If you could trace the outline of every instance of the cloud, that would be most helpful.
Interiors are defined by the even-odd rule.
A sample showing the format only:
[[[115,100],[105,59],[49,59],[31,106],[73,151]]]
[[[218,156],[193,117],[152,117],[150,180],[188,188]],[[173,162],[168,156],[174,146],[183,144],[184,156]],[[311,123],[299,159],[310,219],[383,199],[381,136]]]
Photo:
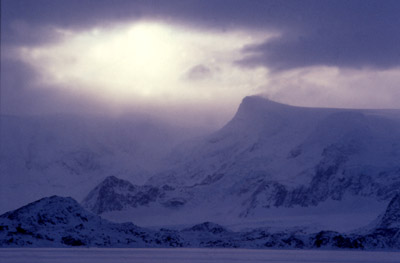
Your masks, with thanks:
[[[257,85],[266,81],[266,72],[264,68],[256,69],[244,69],[235,65],[234,61],[241,58],[241,48],[249,43],[260,42],[264,39],[257,34],[239,31],[230,31],[219,33],[195,30],[189,30],[185,27],[152,22],[138,22],[91,28],[79,31],[56,29],[63,35],[56,42],[11,48],[10,59],[6,64],[18,63],[30,70],[31,75],[15,66],[10,70],[17,80],[19,78],[27,80],[14,86],[22,86],[23,90],[13,89],[14,99],[4,104],[4,109],[11,113],[32,112],[32,102],[38,101],[36,111],[45,112],[94,112],[97,105],[99,111],[107,111],[116,113],[129,112],[149,112],[164,118],[176,117],[181,122],[191,123],[201,120],[221,124],[231,116],[243,97]],[[4,84],[5,90],[11,90],[11,80]],[[21,102],[32,97],[31,103],[18,103],[18,98]],[[88,107],[82,107],[87,101]],[[58,96],[65,92],[66,96]],[[47,101],[40,98],[49,98]],[[11,96],[9,91],[7,97]]]
[[[400,25],[400,1],[360,1],[352,0],[350,1],[319,1],[319,3],[312,1],[298,1],[310,9],[300,8],[294,18],[288,18],[289,28],[281,31],[281,35],[270,41],[257,45],[248,46],[243,50],[249,56],[239,63],[250,66],[263,65],[275,70],[285,70],[313,66],[333,66],[351,68],[367,68],[388,69],[400,66],[400,32],[395,25]]]
[[[153,111],[159,114],[174,116],[182,121],[201,119],[186,116],[202,116],[220,124],[232,115],[243,96],[261,92],[269,94],[270,98],[297,105],[347,107],[398,107],[399,95],[397,86],[400,62],[400,15],[400,0],[342,0],[332,1],[310,0],[256,0],[252,1],[238,0],[134,0],[58,0],[2,0],[1,17],[2,83],[1,110],[15,113],[68,111],[98,111],[114,109],[119,100],[125,100],[124,106],[136,111]],[[154,67],[143,67],[143,59],[132,60],[133,49],[126,49],[128,41],[124,41],[123,29],[133,24],[156,24],[166,28],[179,29],[166,36],[161,31],[162,40],[154,41],[163,45],[146,63]],[[157,28],[149,27],[144,32],[159,32]],[[24,50],[26,53],[11,52],[3,59],[10,50]],[[170,58],[167,54],[180,54],[178,58]],[[142,58],[149,55],[138,51]],[[149,41],[140,45],[147,48]],[[161,51],[174,49],[173,53]]]
[[[352,31],[345,28],[345,24],[344,28],[333,31],[328,27],[322,27],[320,31],[316,32],[307,33],[303,36],[293,36],[289,34],[285,34],[270,41],[257,45],[248,46],[242,51],[249,56],[243,60],[239,61],[239,64],[247,66],[256,66],[263,65],[276,71],[313,66],[334,66],[348,68],[364,68],[387,69],[394,68],[400,66],[400,33],[394,32],[388,32],[384,30],[377,32],[368,32],[369,28],[364,28],[357,31]],[[396,23],[400,24],[400,20]]]
[[[85,114],[98,112],[102,109],[109,112],[111,110],[101,107],[100,103],[79,94],[80,95],[73,94],[67,90],[62,90],[49,87],[47,88],[37,88],[38,73],[32,67],[22,62],[2,56],[1,61],[1,82],[0,105],[0,114],[32,115],[45,114],[62,113]]]
[[[212,72],[210,68],[204,65],[200,64],[197,65],[192,67],[186,72],[185,77],[185,78],[189,80],[198,81],[206,79],[211,78],[213,73]]]
[[[256,92],[267,96],[271,99],[292,105],[314,107],[349,108],[365,108],[400,109],[400,92],[398,85],[400,78],[400,69],[394,69],[377,71],[373,70],[357,69],[342,69],[335,67],[310,67],[279,72],[270,76],[268,84],[260,87]]]
[[[248,47],[243,50],[249,56],[240,63],[249,66],[260,65],[277,70],[282,70],[319,65],[358,68],[366,67],[384,69],[400,66],[400,31],[398,27],[400,23],[400,0],[345,0],[331,1],[309,0],[302,1],[292,0],[281,1],[271,0],[256,1],[232,0],[200,0],[180,1],[176,0],[164,1],[160,0],[148,1],[100,0],[96,1],[82,0],[55,1],[43,0],[4,0],[2,4],[2,23],[3,39],[5,43],[50,40],[55,37],[47,34],[43,27],[50,26],[83,30],[101,24],[129,21],[149,20],[178,23],[194,28],[198,27],[209,30],[224,30],[239,29],[268,31],[280,34],[274,40]],[[38,34],[20,32],[34,32]]]

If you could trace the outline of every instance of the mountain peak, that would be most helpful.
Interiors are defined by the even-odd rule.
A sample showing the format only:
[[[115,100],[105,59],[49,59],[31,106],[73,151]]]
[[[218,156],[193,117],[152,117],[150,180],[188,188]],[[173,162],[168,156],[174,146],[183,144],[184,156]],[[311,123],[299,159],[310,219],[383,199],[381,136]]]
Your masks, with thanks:
[[[19,214],[34,209],[42,209],[50,207],[56,207],[79,206],[78,202],[72,198],[70,197],[63,197],[55,195],[49,197],[45,197],[34,202],[28,204],[14,211],[14,213]]]
[[[82,204],[86,209],[98,214],[109,211],[121,211],[128,207],[135,207],[149,204],[157,199],[161,192],[157,187],[147,186],[140,186],[131,184],[130,182],[113,176],[109,176],[92,190],[83,201]]]
[[[127,201],[126,199],[121,203],[120,197],[124,196],[120,194],[125,192],[129,193],[135,190],[135,186],[129,182],[118,178],[114,176],[108,176],[91,191],[83,201],[83,206],[91,211],[99,214],[103,212],[108,211],[108,209],[123,210],[123,205],[122,203]]]
[[[34,227],[48,225],[65,225],[86,222],[91,219],[97,218],[97,216],[87,212],[81,207],[77,201],[69,197],[52,196],[50,197],[46,197],[22,207],[16,210],[8,212],[0,216],[1,219],[6,220],[11,220],[23,224],[28,224]]]
[[[292,106],[273,101],[263,97],[259,96],[246,96],[242,101],[236,114],[235,118],[248,118],[251,116],[262,116],[266,113],[277,113],[282,112],[288,109],[292,108]]]
[[[190,228],[185,229],[182,231],[191,232],[209,232],[215,234],[227,232],[227,231],[223,226],[210,222],[206,222],[199,224],[195,225]]]
[[[126,185],[131,185],[131,183],[125,180],[117,178],[118,177],[112,176],[108,176],[102,181],[100,185],[104,187],[104,186],[108,187],[109,186]]]
[[[275,109],[285,107],[290,107],[289,105],[280,103],[261,96],[255,95],[251,96],[246,96],[242,101],[241,106],[240,104],[239,111],[241,108],[257,110],[268,109]]]
[[[242,101],[235,115],[231,121],[227,126],[229,130],[230,129],[237,130],[238,126],[246,129],[250,126],[265,127],[274,127],[276,123],[281,121],[284,116],[290,115],[294,112],[296,112],[291,109],[295,107],[284,104],[276,102],[260,96],[246,96]],[[233,124],[234,128],[231,127]]]

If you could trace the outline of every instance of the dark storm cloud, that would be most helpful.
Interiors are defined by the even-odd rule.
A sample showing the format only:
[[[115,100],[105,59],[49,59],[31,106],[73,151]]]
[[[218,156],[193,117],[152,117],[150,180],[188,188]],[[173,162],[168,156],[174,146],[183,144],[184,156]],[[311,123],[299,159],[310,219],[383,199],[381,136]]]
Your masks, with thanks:
[[[54,36],[50,31],[50,27],[60,27],[70,29],[81,29],[106,22],[127,19],[140,18],[140,1],[124,1],[114,0],[116,1],[102,0],[97,1],[89,0],[1,0],[2,42],[6,44],[35,44],[53,40]]]
[[[307,66],[323,65],[353,68],[360,68],[365,67],[381,69],[386,69],[400,66],[400,1],[319,1],[323,4],[311,6],[309,10],[302,10],[297,28],[284,30],[282,36],[262,44],[247,47],[243,50],[248,53],[249,57],[239,63],[246,65],[265,65],[276,70],[282,70]]]
[[[279,32],[280,36],[273,40],[256,46],[246,47],[243,51],[249,55],[241,64],[250,66],[255,65],[262,65],[279,70],[317,65],[327,65],[357,68],[363,67],[384,68],[398,67],[400,63],[400,1],[394,0],[302,0],[264,0],[260,1],[230,0],[195,0],[179,1],[175,0],[163,1],[150,0],[136,1],[107,0],[2,0],[2,43],[31,43],[52,40],[51,36],[42,28],[51,25],[70,28],[82,28],[108,22],[137,19],[160,19],[213,30],[221,30],[233,28],[271,30]],[[36,28],[35,33],[30,32]]]
[[[37,72],[33,71],[29,66],[21,62],[2,57],[1,60],[1,73],[0,108],[0,114],[15,114],[20,115],[29,114],[33,115],[47,113],[71,112],[72,108],[74,113],[89,112],[88,108],[92,106],[87,104],[95,104],[81,97],[83,96],[78,96],[47,87],[48,88],[40,89],[35,88],[34,82],[37,77]]]

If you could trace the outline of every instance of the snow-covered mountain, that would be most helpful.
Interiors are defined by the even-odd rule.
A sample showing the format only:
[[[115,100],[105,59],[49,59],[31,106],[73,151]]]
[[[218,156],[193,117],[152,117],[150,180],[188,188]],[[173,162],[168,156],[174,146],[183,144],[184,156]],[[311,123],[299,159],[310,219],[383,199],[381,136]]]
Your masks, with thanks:
[[[155,201],[159,194],[159,189],[151,186],[135,186],[128,181],[119,179],[114,176],[108,177],[95,188],[89,194],[84,200],[83,203],[95,213],[99,214],[110,211],[118,211],[122,210],[126,207],[133,207],[142,206]]]
[[[143,117],[133,116],[109,117],[58,115],[52,116],[34,116],[28,117],[0,116],[0,212],[5,212],[42,197],[56,194],[70,196],[81,200],[92,188],[106,177],[111,175],[115,175],[121,178],[127,178],[137,184],[141,184],[155,171],[162,165],[161,161],[175,144],[193,134],[191,130],[170,126],[162,122]]]
[[[341,233],[333,231],[322,231],[310,233],[301,228],[276,231],[266,228],[257,228],[244,231],[233,231],[214,223],[206,222],[182,229],[164,229],[152,230],[139,227],[131,223],[113,223],[87,211],[71,198],[54,196],[42,199],[16,210],[0,215],[0,247],[52,247],[75,246],[100,247],[229,247],[252,248],[298,248],[307,249],[324,248],[335,249],[339,248],[354,249],[400,249],[400,212],[398,208],[400,204],[400,195],[396,195],[391,201],[382,216],[375,220],[377,224],[373,227],[350,233]]]
[[[77,118],[68,116],[18,118],[7,116],[1,116],[0,153],[0,207],[4,212],[39,198],[55,194],[73,197],[81,201],[85,208],[107,219],[117,222],[131,221],[143,226],[172,226],[185,228],[207,221],[214,222],[234,230],[266,228],[276,233],[282,230],[297,228],[310,232],[324,230],[341,232],[361,227],[368,224],[385,211],[386,206],[399,190],[400,184],[400,110],[364,110],[308,108],[285,105],[254,96],[244,99],[234,117],[226,126],[212,134],[182,144],[170,153],[170,149],[186,136],[185,131],[145,121],[130,121],[126,119]],[[170,156],[165,162],[159,161],[165,156]]]
[[[125,223],[119,224],[110,222],[82,208],[74,199],[56,196],[52,196],[38,200],[19,209],[4,214],[0,216],[0,246],[18,246],[51,247],[74,246],[107,247],[175,247],[181,242],[168,233],[153,231],[141,228],[131,223]]]
[[[119,192],[118,197],[111,200],[121,205],[107,204],[108,195],[99,194],[100,185],[87,196],[83,203],[85,207],[112,220],[127,219],[145,225],[180,224],[210,221],[232,225],[239,223],[252,226],[260,221],[261,225],[285,222],[289,225],[309,224],[323,228],[329,227],[338,230],[354,228],[367,223],[381,213],[389,200],[397,193],[400,186],[400,110],[368,110],[312,108],[296,107],[277,103],[254,95],[244,99],[233,119],[222,129],[208,136],[187,142],[170,155],[170,168],[150,178],[144,186],[127,185],[123,191],[110,185],[105,192]],[[145,202],[137,202],[146,193],[147,189],[152,189]],[[98,209],[100,203],[106,208]]]

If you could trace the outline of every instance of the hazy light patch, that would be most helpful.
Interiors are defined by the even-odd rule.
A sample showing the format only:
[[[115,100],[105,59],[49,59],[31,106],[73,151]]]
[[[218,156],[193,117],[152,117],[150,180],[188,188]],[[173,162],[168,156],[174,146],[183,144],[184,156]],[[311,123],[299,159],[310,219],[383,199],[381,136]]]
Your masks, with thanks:
[[[294,105],[314,107],[358,108],[400,108],[400,91],[398,85],[400,82],[400,68],[382,71],[367,69],[353,70],[355,69],[343,69],[335,67],[310,67],[306,68],[293,70],[272,75],[268,84],[258,89],[258,93],[266,95],[271,99]]]
[[[149,22],[119,25],[104,28],[98,27],[82,32],[75,32],[62,29],[55,29],[56,33],[63,36],[60,42],[32,47],[22,47],[17,50],[20,59],[33,67],[40,75],[36,87],[65,90],[101,101],[115,108],[123,108],[132,105],[150,105],[158,107],[196,104],[200,106],[209,106],[221,100],[229,104],[229,115],[236,108],[242,97],[253,93],[258,86],[267,82],[267,70],[263,68],[242,69],[234,63],[242,57],[241,49],[248,44],[262,42],[268,37],[267,33],[238,31],[220,32],[203,32],[190,30],[183,27]],[[199,65],[208,71],[203,78],[187,78],[188,71]]]

